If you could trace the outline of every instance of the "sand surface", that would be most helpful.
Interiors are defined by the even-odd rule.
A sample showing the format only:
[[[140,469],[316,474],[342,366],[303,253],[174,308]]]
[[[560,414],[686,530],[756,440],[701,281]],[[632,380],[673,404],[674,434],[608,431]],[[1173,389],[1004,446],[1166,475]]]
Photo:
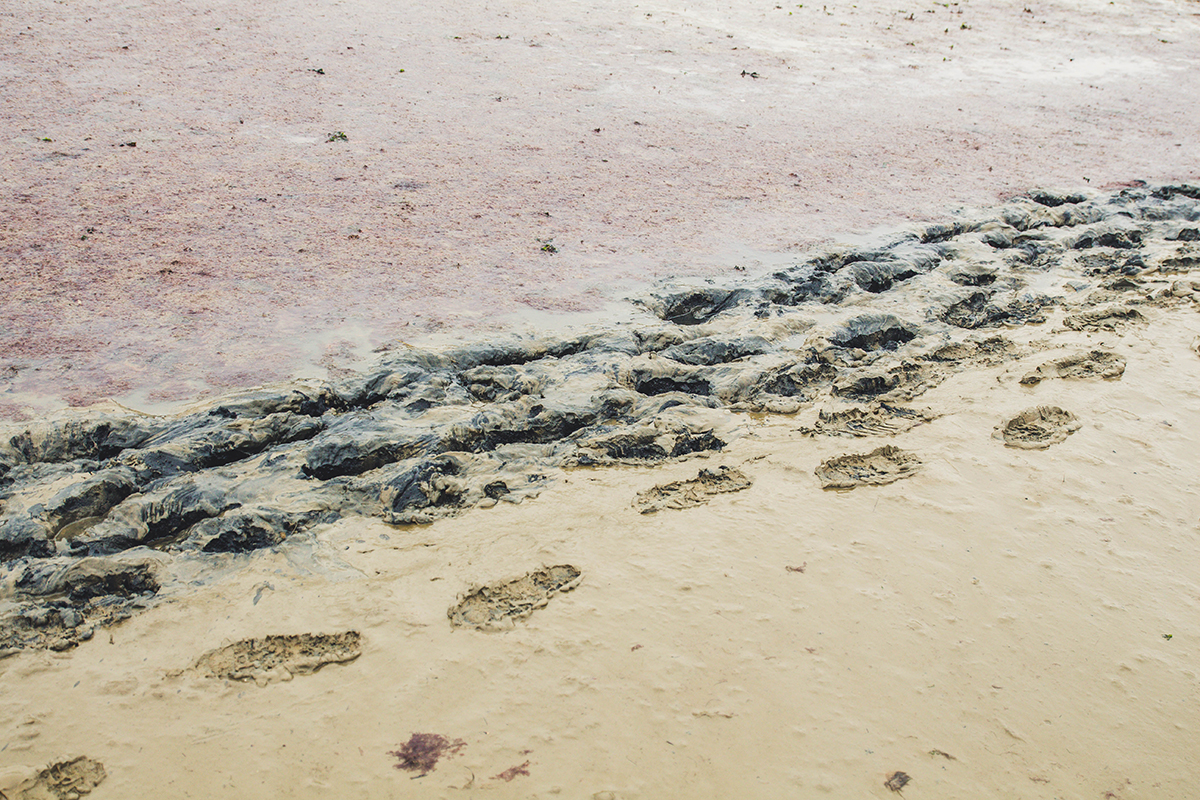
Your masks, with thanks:
[[[1193,178],[1200,138],[1192,101],[1200,94],[1200,10],[1189,0],[1158,2],[775,4],[524,2],[394,6],[369,0],[265,6],[210,0],[180,4],[30,1],[0,14],[0,113],[8,131],[0,144],[0,287],[0,413],[10,418],[113,398],[139,409],[162,411],[203,394],[346,367],[388,342],[448,339],[547,320],[546,313],[597,311],[667,275],[715,275],[773,262],[805,246],[948,214],[1038,186],[1095,187],[1132,180],[1169,181]]]
[[[392,524],[355,512],[245,554],[218,554],[169,543],[128,549],[106,560],[158,564],[163,591],[134,602],[134,615],[77,643],[0,652],[1,789],[10,800],[41,797],[38,780],[82,781],[95,797],[475,797],[887,797],[901,784],[906,797],[1191,798],[1197,773],[1200,511],[1193,480],[1200,427],[1197,284],[1180,277],[1197,258],[1192,241],[1146,242],[1135,277],[1081,279],[1088,264],[1121,270],[1136,249],[1083,244],[1118,225],[1194,238],[1195,203],[1182,229],[1151,204],[1138,224],[1124,217],[1057,230],[1074,250],[1053,250],[1048,227],[1025,234],[1055,256],[1038,262],[992,253],[998,223],[961,234],[937,268],[880,293],[859,291],[840,306],[802,305],[778,314],[863,316],[871,308],[917,311],[920,300],[942,303],[973,257],[1009,260],[995,283],[1062,293],[1044,320],[988,331],[998,356],[932,368],[981,335],[946,346],[932,315],[905,350],[835,348],[841,378],[795,413],[764,413],[679,391],[662,394],[662,411],[719,437],[727,446],[642,466],[549,468],[545,486],[520,502],[471,502],[428,524]],[[820,413],[860,408],[842,388],[887,364],[910,365],[894,391],[913,410],[855,438],[833,435]],[[782,347],[798,352],[843,330],[818,321],[795,337],[788,325],[733,309],[687,335],[780,327]],[[267,487],[261,470],[289,459],[287,446],[205,472],[245,482],[231,497],[295,496],[293,477]],[[0,574],[6,626],[40,562],[73,563],[62,546],[55,559],[16,560]],[[507,460],[515,469],[554,448],[518,441],[470,458]],[[16,495],[7,498],[6,522],[17,513],[30,471],[14,465]],[[450,400],[409,424],[474,411]],[[631,357],[682,376],[665,351]],[[337,477],[307,491],[314,499],[349,484]],[[527,400],[475,403],[484,416]],[[1096,353],[1092,376],[1081,374],[1076,354]],[[362,412],[328,412],[321,424],[333,426]],[[565,358],[521,365],[533,374]],[[1082,318],[1110,321],[1089,332]],[[543,404],[561,402],[548,383]]]
[[[1146,307],[1146,322],[1093,333],[1062,328],[1062,315],[1003,334],[1035,349],[1017,359],[962,370],[914,400],[932,419],[895,435],[860,439],[811,435],[816,406],[794,415],[695,410],[729,446],[659,465],[569,469],[542,495],[416,526],[352,516],[251,555],[158,555],[177,581],[144,611],[67,651],[26,650],[0,658],[0,797],[34,799],[38,770],[84,756],[104,766],[90,798],[445,798],[896,797],[885,782],[904,772],[906,798],[1192,798],[1200,778],[1200,505],[1194,480],[1200,437],[1200,322],[1194,298]],[[357,3],[268,8],[204,1],[183,6],[31,3],[0,13],[2,105],[11,133],[1,145],[0,413],[16,421],[109,398],[156,412],[217,392],[295,376],[343,375],[384,344],[443,343],[536,325],[566,325],[554,312],[636,315],[608,305],[669,276],[721,277],[793,262],[805,248],[931,219],[1042,184],[1084,189],[1131,180],[1194,180],[1200,134],[1189,99],[1200,96],[1200,7],[1195,2],[816,6],[516,4],[419,9]],[[215,678],[246,638],[358,632],[339,663],[297,662]],[[893,483],[824,491],[816,472],[824,461],[887,444],[920,456],[919,470]],[[1067,409],[1079,427],[1045,450],[1008,447],[995,434],[1007,419],[1039,405]],[[638,496],[725,466],[751,485],[643,515]],[[482,585],[538,608],[491,631],[453,625],[449,618]],[[1098,348],[1125,358],[1122,377],[1018,381],[1049,359]],[[521,576],[565,564],[581,574],[541,606]],[[413,755],[429,742],[444,744],[435,764]]]
[[[1082,345],[1107,344],[1130,361],[1121,381],[1053,381],[1029,390],[1015,379],[1044,358],[958,376],[921,398],[944,417],[894,438],[927,462],[918,475],[888,486],[822,493],[812,471],[824,457],[854,450],[858,442],[800,437],[795,417],[735,418],[726,431],[741,437],[722,455],[663,467],[577,470],[549,495],[411,529],[351,519],[322,533],[320,551],[295,549],[207,567],[203,585],[65,653],[30,652],[1,661],[4,760],[18,777],[59,758],[88,754],[109,771],[94,797],[619,797],[889,797],[884,781],[898,769],[913,777],[906,798],[1189,798],[1197,777],[1200,579],[1194,455],[1200,444],[1200,360],[1188,345],[1200,324],[1192,310],[1130,336],[1075,336]],[[189,669],[202,653],[248,636],[353,630],[365,637],[358,660],[268,685],[214,680]],[[450,627],[446,612],[470,587],[565,562],[585,570],[581,584],[507,631],[488,633]],[[695,508],[642,515],[630,505],[637,492],[718,464],[735,466],[753,478],[753,487]],[[1004,416],[1044,401],[1075,409],[1086,419],[1080,432],[1046,452],[1008,449],[990,436]],[[436,733],[466,745],[423,777],[394,769],[391,755],[415,733]],[[524,764],[528,775],[496,777]]]

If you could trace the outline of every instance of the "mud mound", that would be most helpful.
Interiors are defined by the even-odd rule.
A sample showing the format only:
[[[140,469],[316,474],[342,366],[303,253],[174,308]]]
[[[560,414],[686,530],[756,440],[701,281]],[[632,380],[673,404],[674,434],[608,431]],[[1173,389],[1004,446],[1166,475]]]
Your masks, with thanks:
[[[1044,449],[1061,442],[1081,427],[1075,415],[1058,407],[1050,406],[1040,406],[1022,412],[996,428],[994,436],[1003,440],[1007,446],[1025,449]]]
[[[196,670],[211,677],[242,681],[253,680],[261,687],[273,680],[290,680],[293,676],[310,674],[331,663],[345,663],[355,660],[361,653],[361,636],[356,630],[337,634],[316,634],[278,635],[242,640],[204,654],[196,663]]]
[[[0,794],[13,800],[75,800],[89,793],[105,780],[107,773],[100,762],[82,756],[72,760],[53,764],[19,785],[8,795]]]
[[[492,631],[511,628],[515,620],[527,617],[535,610],[544,607],[554,595],[574,589],[581,580],[581,570],[571,565],[557,565],[532,572],[513,580],[477,588],[466,595],[447,612],[452,625]]]
[[[1044,380],[1054,378],[1080,378],[1099,377],[1107,379],[1118,379],[1123,375],[1126,365],[1125,358],[1114,353],[1098,350],[1083,353],[1078,353],[1045,363],[1021,378],[1020,383],[1024,385],[1035,385]]]
[[[922,463],[918,457],[892,445],[887,445],[865,454],[850,454],[836,457],[823,462],[815,472],[824,489],[851,489],[861,485],[883,485],[911,476],[917,472]]]
[[[722,466],[714,470],[702,469],[695,479],[674,482],[654,487],[637,495],[632,505],[643,514],[651,513],[664,509],[682,509],[707,504],[713,495],[748,489],[752,484],[752,480],[735,468]]]

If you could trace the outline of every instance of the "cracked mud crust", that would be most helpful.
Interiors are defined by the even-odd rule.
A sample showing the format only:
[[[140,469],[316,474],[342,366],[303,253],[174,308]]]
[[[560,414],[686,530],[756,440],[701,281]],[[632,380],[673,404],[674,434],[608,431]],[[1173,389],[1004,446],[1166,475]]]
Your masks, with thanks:
[[[752,480],[741,471],[727,466],[721,466],[714,469],[702,469],[696,478],[683,481],[678,481],[654,487],[638,494],[633,502],[633,506],[642,514],[648,514],[664,509],[684,509],[707,504],[712,497],[716,495],[744,490],[752,486]]]
[[[244,681],[253,680],[261,686],[274,680],[291,680],[293,676],[310,674],[329,664],[350,662],[361,656],[361,635],[354,630],[337,634],[276,635],[239,641],[204,654],[196,663],[195,670],[210,677]]]
[[[1003,440],[1006,446],[1023,449],[1047,449],[1052,445],[1065,441],[1067,437],[1080,429],[1081,424],[1073,413],[1054,406],[1040,406],[1022,412],[995,429],[994,436]]]
[[[487,631],[510,629],[516,620],[526,618],[534,611],[545,606],[554,595],[570,591],[578,586],[582,578],[581,570],[571,565],[559,565],[534,571],[516,579],[477,588],[466,594],[447,614],[454,627],[469,627]]]

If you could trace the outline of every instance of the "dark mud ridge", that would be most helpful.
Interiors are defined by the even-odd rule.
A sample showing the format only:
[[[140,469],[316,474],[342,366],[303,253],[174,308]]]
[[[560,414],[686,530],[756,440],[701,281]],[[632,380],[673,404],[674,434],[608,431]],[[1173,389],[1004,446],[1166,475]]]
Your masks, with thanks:
[[[971,218],[898,235],[878,248],[827,251],[782,271],[734,286],[703,284],[646,298],[644,321],[579,335],[476,344],[442,352],[411,350],[390,354],[368,373],[326,384],[303,384],[244,393],[178,419],[96,413],[8,428],[0,440],[0,651],[32,647],[68,648],[170,590],[175,558],[224,560],[278,545],[346,515],[374,516],[394,525],[417,524],[499,502],[519,502],[544,490],[564,468],[654,463],[723,449],[734,411],[790,413],[821,400],[840,405],[806,435],[899,431],[920,421],[919,412],[899,406],[966,366],[1000,363],[1031,350],[1005,337],[1003,331],[1041,322],[1054,329],[1110,330],[1143,323],[1159,307],[1195,301],[1191,270],[1200,267],[1200,186],[1137,187],[1088,197],[1039,192]],[[1121,359],[1099,351],[1049,363],[1028,381],[1075,375],[1120,376]],[[1031,417],[1006,435],[1034,447],[1060,435],[1061,421]],[[888,477],[917,465],[881,451]]]

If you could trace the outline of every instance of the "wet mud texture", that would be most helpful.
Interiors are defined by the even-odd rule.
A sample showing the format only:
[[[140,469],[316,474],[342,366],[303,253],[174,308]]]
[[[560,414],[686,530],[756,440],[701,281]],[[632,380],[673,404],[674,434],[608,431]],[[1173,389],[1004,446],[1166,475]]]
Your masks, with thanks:
[[[1108,193],[1038,193],[976,215],[895,235],[878,246],[824,250],[772,274],[734,284],[669,285],[642,300],[644,317],[571,336],[519,337],[437,351],[410,349],[386,353],[372,369],[339,379],[246,392],[177,418],[95,412],[7,427],[0,440],[0,584],[9,603],[0,624],[0,649],[68,648],[173,590],[172,565],[181,558],[220,563],[315,536],[324,524],[346,516],[371,516],[399,526],[419,524],[503,502],[520,503],[551,489],[564,470],[622,464],[651,465],[721,452],[736,412],[791,413],[825,404],[834,410],[817,425],[857,433],[903,426],[916,419],[901,406],[961,370],[1034,354],[1042,344],[1016,344],[1004,331],[1041,323],[1046,334],[1081,326],[1135,326],[1164,308],[1195,307],[1197,286],[1189,271],[1200,264],[1200,245],[1187,234],[1200,220],[1200,186],[1139,186]],[[851,485],[860,476],[908,474],[912,461],[877,449],[874,465],[826,464],[828,485]]]
[[[211,677],[244,681],[253,680],[261,686],[275,680],[291,680],[293,676],[310,674],[331,663],[349,663],[361,655],[361,635],[354,630],[338,634],[317,634],[277,635],[239,641],[207,653],[196,662],[196,670]]]
[[[545,607],[553,596],[576,588],[582,579],[582,572],[572,565],[559,565],[538,570],[509,581],[477,588],[467,593],[448,613],[451,624],[457,627],[469,627],[487,631],[510,629],[516,620],[526,618],[535,610]]]
[[[664,509],[683,509],[707,504],[712,497],[719,494],[741,491],[752,487],[752,480],[739,470],[724,465],[715,469],[702,469],[696,478],[684,481],[678,481],[654,487],[638,494],[632,505],[644,515]]]
[[[843,455],[827,460],[817,468],[816,474],[824,489],[850,489],[864,485],[885,485],[915,474],[921,466],[921,460],[916,456],[889,444],[867,453]]]
[[[801,433],[810,436],[843,436],[860,437],[896,435],[936,418],[935,414],[929,411],[896,406],[886,403],[876,403],[864,406],[832,411],[820,409],[814,426],[797,429]]]
[[[1006,446],[1023,449],[1048,449],[1051,445],[1063,442],[1072,434],[1081,428],[1081,424],[1073,413],[1054,406],[1040,406],[1022,412],[998,427],[995,432],[995,437],[1003,440]]]
[[[100,762],[82,756],[72,760],[53,764],[19,785],[8,793],[0,792],[0,796],[8,800],[75,800],[89,794],[108,777],[104,767]]]

